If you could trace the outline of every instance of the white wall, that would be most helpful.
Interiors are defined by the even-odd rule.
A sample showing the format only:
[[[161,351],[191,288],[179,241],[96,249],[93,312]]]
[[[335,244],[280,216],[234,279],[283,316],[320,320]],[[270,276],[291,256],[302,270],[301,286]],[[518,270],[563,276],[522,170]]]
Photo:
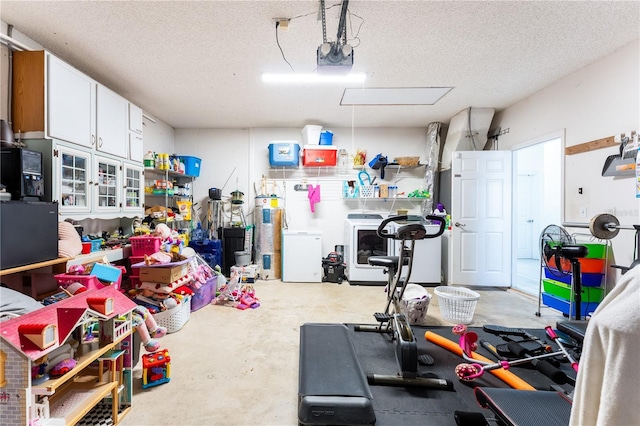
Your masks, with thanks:
[[[174,153],[174,148],[175,132],[173,128],[164,122],[154,118],[152,121],[143,116],[143,144],[145,153],[148,151],[153,151],[159,153]]]
[[[491,127],[511,130],[499,139],[500,149],[510,149],[515,146],[554,132],[565,130],[565,143],[567,147],[614,135],[640,129],[640,67],[640,43],[636,41],[606,57],[564,78],[526,99],[497,114]],[[615,214],[622,224],[628,225],[640,223],[640,201],[635,198],[634,177],[617,178],[600,176],[606,156],[618,153],[617,146],[564,157],[564,221],[586,223],[596,214],[607,212]],[[634,235],[632,231],[623,231],[612,241],[616,263],[629,265],[632,260]],[[587,207],[587,218],[580,218],[580,207]],[[583,188],[583,195],[578,194],[579,187]],[[588,232],[587,230],[573,229],[577,232]]]
[[[268,147],[271,142],[289,140],[302,144],[301,129],[296,128],[258,129],[175,129],[175,150],[177,154],[192,155],[202,158],[201,174],[195,185],[194,201],[205,207],[208,197],[208,188],[213,187],[221,188],[230,175],[229,181],[223,191],[223,197],[237,189],[245,194],[245,215],[251,224],[255,198],[260,192],[260,183],[263,176],[275,185],[267,184],[267,195],[274,193],[283,198],[286,208],[286,218],[290,229],[299,230],[310,229],[323,231],[323,250],[325,254],[333,250],[335,245],[344,243],[344,220],[349,212],[375,211],[385,215],[399,208],[406,208],[415,213],[420,212],[420,202],[401,202],[392,206],[392,202],[376,201],[347,201],[342,199],[342,184],[345,179],[357,179],[358,170],[352,169],[345,175],[341,175],[336,168],[320,168],[272,169],[269,165]],[[334,132],[334,146],[347,149],[351,155],[357,148],[367,150],[368,160],[380,152],[391,159],[397,156],[419,155],[424,160],[426,153],[426,128],[395,129],[383,128],[356,128],[352,138],[352,128],[326,128]],[[400,175],[388,170],[382,183],[391,184],[396,181],[400,191],[410,192],[423,187],[424,167],[401,172]],[[294,184],[305,183],[321,186],[321,202],[315,205],[315,213],[311,212],[306,192],[294,191]],[[372,176],[379,174],[369,169]]]

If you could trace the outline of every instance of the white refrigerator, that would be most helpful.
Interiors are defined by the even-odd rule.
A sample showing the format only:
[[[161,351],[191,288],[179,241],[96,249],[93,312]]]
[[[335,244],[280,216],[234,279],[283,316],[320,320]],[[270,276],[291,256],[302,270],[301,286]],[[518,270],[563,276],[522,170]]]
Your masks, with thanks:
[[[284,229],[282,236],[282,282],[322,282],[323,271],[322,266],[322,252],[321,231],[301,231]]]

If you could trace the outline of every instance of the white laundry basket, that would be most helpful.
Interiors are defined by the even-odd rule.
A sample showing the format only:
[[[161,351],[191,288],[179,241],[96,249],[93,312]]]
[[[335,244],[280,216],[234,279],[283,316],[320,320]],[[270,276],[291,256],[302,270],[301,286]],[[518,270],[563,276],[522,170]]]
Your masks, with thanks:
[[[457,324],[468,324],[472,322],[474,313],[480,294],[465,287],[439,286],[433,290],[437,297],[440,308],[441,315],[444,320]]]
[[[406,288],[403,294],[400,305],[401,313],[405,315],[410,325],[419,325],[423,324],[426,318],[429,304],[432,296],[428,293],[426,289],[420,285],[408,283]]]

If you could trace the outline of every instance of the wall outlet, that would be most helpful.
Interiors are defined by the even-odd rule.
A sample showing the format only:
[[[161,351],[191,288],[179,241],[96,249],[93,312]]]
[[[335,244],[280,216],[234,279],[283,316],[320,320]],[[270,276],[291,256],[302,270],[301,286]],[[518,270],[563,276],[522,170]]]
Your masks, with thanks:
[[[587,208],[585,207],[581,207],[580,210],[580,217],[582,218],[586,218],[587,216]]]

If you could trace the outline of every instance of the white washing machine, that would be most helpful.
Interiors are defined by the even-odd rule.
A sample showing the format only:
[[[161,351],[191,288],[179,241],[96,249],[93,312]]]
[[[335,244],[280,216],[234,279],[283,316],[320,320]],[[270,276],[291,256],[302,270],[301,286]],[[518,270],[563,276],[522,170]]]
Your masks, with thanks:
[[[376,232],[383,218],[380,214],[372,214],[368,213],[360,214],[348,214],[345,222],[344,253],[346,266],[345,273],[350,284],[359,285],[386,285],[387,277],[382,267],[368,265],[369,256],[385,256],[392,255],[394,248],[393,240],[380,238]]]
[[[412,271],[410,279],[411,283],[426,285],[430,284],[437,285],[441,285],[441,241],[442,235],[434,238],[417,240],[415,245]],[[389,240],[393,242],[393,251],[394,255],[399,256],[402,242],[395,240]],[[427,234],[436,234],[439,229],[439,225],[426,225]],[[393,233],[403,224],[393,223],[388,226],[390,226]],[[408,271],[408,266],[404,266],[403,271],[402,278],[405,279]],[[404,244],[410,244],[410,241]]]

